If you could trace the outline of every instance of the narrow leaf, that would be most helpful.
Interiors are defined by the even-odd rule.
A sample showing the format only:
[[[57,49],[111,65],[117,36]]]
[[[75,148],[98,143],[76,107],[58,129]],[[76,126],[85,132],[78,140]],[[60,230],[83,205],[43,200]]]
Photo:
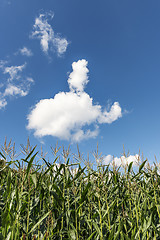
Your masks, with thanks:
[[[40,225],[41,222],[49,215],[51,211],[50,211],[47,213],[41,218],[40,219],[32,228],[29,232],[29,234],[34,231],[37,227],[39,225]]]

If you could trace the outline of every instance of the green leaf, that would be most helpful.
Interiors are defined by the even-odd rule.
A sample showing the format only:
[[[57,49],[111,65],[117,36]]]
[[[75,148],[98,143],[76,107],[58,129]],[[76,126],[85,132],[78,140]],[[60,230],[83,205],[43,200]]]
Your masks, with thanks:
[[[0,151],[0,155],[6,160],[6,158]]]
[[[42,158],[46,164],[48,168],[52,165],[44,159],[46,158]]]
[[[37,184],[37,178],[36,173],[35,173],[31,175],[31,177],[36,188]]]
[[[77,178],[79,178],[82,173],[83,173],[86,168],[85,166],[83,169],[79,170],[81,168],[79,168],[77,173],[75,177],[73,179],[74,182]]]
[[[30,170],[32,166],[33,161],[36,156],[38,152],[30,159],[30,160],[27,167],[26,174],[24,181],[25,182],[28,176]],[[32,152],[34,150],[33,148]]]
[[[62,194],[63,194],[60,188],[55,184],[52,185],[52,186],[56,191],[60,197],[61,198],[62,198]]]
[[[96,232],[95,230],[87,239],[87,240],[91,240],[95,234]]]
[[[11,235],[11,231],[10,231],[7,236],[5,240],[10,240]]]
[[[45,159],[43,159],[46,163],[48,167],[48,169],[44,172],[43,176],[46,175],[50,170],[53,174],[52,168],[54,168],[56,166],[54,162],[52,165],[48,165],[48,164]],[[58,159],[58,158],[59,157],[55,158]]]
[[[151,215],[146,226],[146,230],[149,228],[152,222],[152,213]]]
[[[93,225],[96,230],[96,231],[99,235],[100,236],[101,236],[102,238],[100,229],[95,221],[93,221]]]
[[[134,162],[131,162],[128,167],[128,175],[130,173],[133,163]]]
[[[44,215],[44,216],[40,218],[38,222],[32,227],[28,234],[29,234],[34,231],[37,227],[39,225],[40,225],[43,220],[49,215],[51,211],[49,211],[49,212]]]
[[[24,160],[27,161],[30,157],[34,151],[36,147],[36,145],[32,150]]]
[[[139,173],[141,171],[145,164],[147,160],[147,159],[140,165],[139,169]]]
[[[71,240],[76,240],[76,232],[74,230],[70,230],[69,229],[68,234]]]
[[[63,197],[58,195],[56,192],[52,191],[49,193],[54,196],[52,197],[56,198],[55,199],[58,205],[60,205],[61,208],[62,206],[62,201],[64,201]]]
[[[92,182],[89,182],[86,187],[82,193],[82,198],[81,196],[80,203],[82,203],[83,202],[87,194],[89,187],[90,189],[91,183]]]
[[[125,238],[125,240],[132,240],[126,235],[123,231],[123,234]]]

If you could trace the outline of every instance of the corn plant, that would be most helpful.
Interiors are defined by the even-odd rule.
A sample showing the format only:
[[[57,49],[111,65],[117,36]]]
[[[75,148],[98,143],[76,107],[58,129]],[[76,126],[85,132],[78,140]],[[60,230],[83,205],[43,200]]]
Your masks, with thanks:
[[[156,240],[160,239],[160,176],[158,163],[151,167],[147,161],[147,159],[141,162],[137,170],[133,170],[133,163],[126,165],[123,171],[115,166],[107,165],[103,165],[103,161],[97,150],[94,156],[97,163],[97,167],[93,166],[88,160],[84,161],[79,151],[77,156],[70,154],[70,149],[63,149],[61,156],[59,147],[52,148],[53,158],[49,162],[43,154],[38,157],[39,152],[35,148],[31,147],[28,140],[27,147],[22,146],[24,157],[21,158],[15,154],[15,147],[5,142],[0,153],[0,239],[14,240],[19,239],[23,240],[62,239],[80,240],[82,239],[91,240],[89,239],[101,240],[106,239],[111,240],[128,239],[152,239]]]

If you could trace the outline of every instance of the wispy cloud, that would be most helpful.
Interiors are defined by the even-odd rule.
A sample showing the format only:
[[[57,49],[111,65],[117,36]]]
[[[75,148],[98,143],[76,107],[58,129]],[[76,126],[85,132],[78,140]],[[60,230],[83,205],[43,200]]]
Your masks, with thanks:
[[[0,109],[4,108],[7,105],[9,96],[10,97],[22,97],[26,96],[29,92],[31,84],[35,81],[33,79],[29,77],[25,77],[23,73],[22,75],[23,70],[26,68],[27,64],[25,62],[23,65],[15,66],[8,66],[7,67],[8,63],[7,61],[2,61],[1,59],[0,63],[0,67],[2,71],[3,75],[7,76],[6,77],[5,81],[2,83],[1,84],[0,89],[1,87],[0,96]]]
[[[31,38],[40,39],[40,42],[43,52],[47,54],[49,50],[54,51],[52,50],[56,50],[59,56],[60,55],[67,51],[68,41],[64,38],[60,37],[60,36],[55,34],[52,27],[48,22],[48,21],[53,19],[54,15],[52,12],[48,12],[50,13],[41,14],[35,19],[35,23],[33,26],[33,30],[31,36]]]
[[[4,108],[7,104],[7,102],[5,98],[1,98],[3,99],[0,99],[0,109]]]
[[[22,87],[13,85],[12,84],[8,84],[8,85],[5,90],[3,96],[13,96],[17,95],[22,96],[26,96],[28,94],[28,90],[23,90]]]
[[[61,139],[74,141],[78,142],[84,139],[92,138],[97,136],[99,132],[99,125],[103,123],[111,123],[121,117],[122,117],[122,113],[121,108],[118,102],[114,103],[109,111],[103,110],[101,105],[93,105],[93,99],[83,90],[88,82],[88,73],[89,71],[87,67],[88,62],[84,59],[73,63],[72,66],[73,71],[70,73],[68,81],[70,92],[60,92],[54,96],[54,98],[40,100],[34,107],[28,116],[28,124],[27,129],[34,129],[34,135],[40,137],[44,136],[49,135],[57,137]]]
[[[12,81],[14,79],[18,80],[20,77],[19,73],[23,71],[23,70],[26,66],[26,63],[22,64],[24,65],[16,66],[4,67],[4,65],[2,69],[4,69],[3,73],[6,74],[8,73],[9,75],[8,81]]]
[[[0,67],[2,70],[7,63],[8,65],[8,61],[4,60],[0,60]]]
[[[32,51],[28,48],[24,46],[22,49],[21,47],[17,53],[19,53],[24,56],[30,57],[34,55],[33,54]]]

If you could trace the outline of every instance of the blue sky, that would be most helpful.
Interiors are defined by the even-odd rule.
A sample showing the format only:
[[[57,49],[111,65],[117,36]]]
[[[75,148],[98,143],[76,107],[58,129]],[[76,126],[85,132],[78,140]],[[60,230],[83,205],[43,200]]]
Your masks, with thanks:
[[[110,1],[46,0],[15,0],[1,0],[0,5],[0,89],[0,144],[3,144],[5,137],[16,142],[17,147],[21,144],[25,144],[28,136],[33,145],[40,145],[43,141],[44,149],[49,150],[50,145],[54,146],[58,139],[59,145],[67,146],[71,142],[71,150],[76,153],[76,146],[78,141],[80,151],[86,154],[95,150],[98,141],[100,150],[105,156],[110,155],[120,157],[123,151],[123,144],[126,151],[133,155],[138,154],[139,148],[149,160],[154,160],[154,154],[159,160],[160,128],[160,96],[159,92],[160,86],[160,2],[144,0],[140,1],[114,0]]]

